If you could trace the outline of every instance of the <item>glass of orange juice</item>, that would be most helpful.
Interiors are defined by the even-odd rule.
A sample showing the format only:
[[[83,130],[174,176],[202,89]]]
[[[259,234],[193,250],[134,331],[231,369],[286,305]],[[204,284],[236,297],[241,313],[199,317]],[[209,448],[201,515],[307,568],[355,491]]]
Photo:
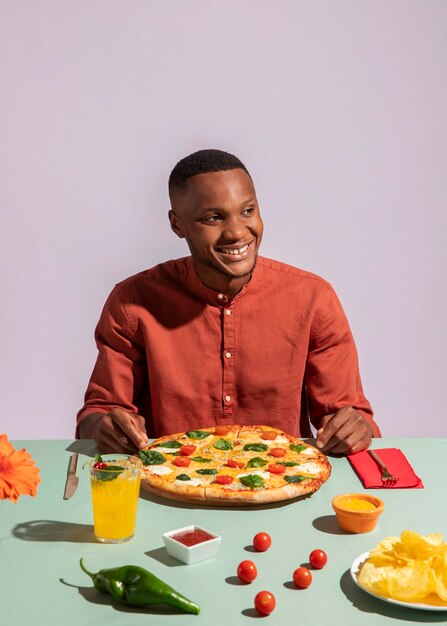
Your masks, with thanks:
[[[93,460],[89,462],[94,524],[94,530],[97,540],[104,543],[121,543],[129,540],[134,536],[141,475],[141,461],[137,457],[125,455],[104,455],[100,462]]]

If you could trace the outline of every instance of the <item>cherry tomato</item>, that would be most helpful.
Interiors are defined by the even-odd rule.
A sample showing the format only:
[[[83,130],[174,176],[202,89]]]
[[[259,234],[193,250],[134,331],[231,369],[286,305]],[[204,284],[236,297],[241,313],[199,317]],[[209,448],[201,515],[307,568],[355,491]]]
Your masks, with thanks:
[[[274,431],[265,431],[261,434],[261,438],[265,440],[275,440],[277,437],[277,433]]]
[[[250,560],[243,560],[238,566],[237,571],[237,575],[240,580],[244,582],[251,583],[257,576],[257,570],[256,566],[254,562]]]
[[[192,445],[182,445],[180,448],[180,454],[183,456],[189,456],[195,452],[197,448],[197,446],[190,444]]]
[[[243,469],[245,464],[243,462],[239,462],[231,459],[227,461],[226,465],[229,467]]]
[[[269,615],[274,610],[276,605],[276,601],[274,595],[268,591],[260,591],[255,597],[255,610],[262,615]]]
[[[175,458],[173,462],[176,466],[181,467],[187,467],[191,464],[191,459],[188,457],[184,456],[180,456]]]
[[[234,480],[234,477],[229,475],[219,475],[217,476],[216,476],[215,480],[218,484],[227,485],[231,484]]]
[[[279,458],[283,457],[287,454],[287,450],[283,448],[277,447],[279,448],[272,448],[268,454],[274,457]]]
[[[310,553],[309,558],[309,562],[313,568],[317,569],[321,569],[326,565],[327,561],[327,555],[323,550],[319,549],[315,549]]]
[[[269,549],[272,543],[271,537],[268,533],[262,532],[258,532],[253,539],[253,545],[257,551],[261,551],[261,552],[265,551]]]
[[[215,434],[218,435],[222,436],[227,434],[230,432],[231,428],[230,426],[217,426],[215,429]]]
[[[267,470],[271,473],[277,474],[281,474],[285,473],[286,469],[286,466],[277,464],[269,464]]]
[[[296,569],[293,574],[293,580],[295,585],[299,588],[304,589],[310,586],[312,582],[312,575],[308,568],[301,566]]]
[[[97,462],[92,466],[96,469],[103,469],[107,468],[107,464],[103,462]]]

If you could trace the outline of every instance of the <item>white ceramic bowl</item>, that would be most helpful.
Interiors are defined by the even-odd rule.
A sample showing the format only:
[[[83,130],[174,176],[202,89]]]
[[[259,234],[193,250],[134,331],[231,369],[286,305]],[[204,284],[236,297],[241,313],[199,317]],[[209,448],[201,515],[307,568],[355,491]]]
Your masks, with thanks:
[[[221,537],[202,527],[195,525],[192,525],[170,531],[162,535],[167,552],[173,557],[189,565],[208,559],[215,557],[221,542]],[[202,531],[213,537],[191,546],[187,546],[172,537],[176,535],[189,531]]]

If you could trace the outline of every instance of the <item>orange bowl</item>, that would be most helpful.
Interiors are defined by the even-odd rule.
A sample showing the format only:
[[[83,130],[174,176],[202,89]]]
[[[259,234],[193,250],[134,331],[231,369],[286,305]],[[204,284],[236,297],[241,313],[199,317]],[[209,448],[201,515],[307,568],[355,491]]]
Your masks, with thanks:
[[[372,531],[375,527],[378,519],[384,509],[384,502],[378,497],[368,494],[362,494],[354,493],[335,496],[332,501],[332,506],[336,514],[338,525],[344,530],[353,533],[364,533]]]

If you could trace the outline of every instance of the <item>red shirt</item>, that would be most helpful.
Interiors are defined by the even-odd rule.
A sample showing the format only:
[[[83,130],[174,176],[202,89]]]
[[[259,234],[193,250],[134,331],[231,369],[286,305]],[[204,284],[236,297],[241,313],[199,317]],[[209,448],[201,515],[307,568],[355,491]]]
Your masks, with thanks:
[[[166,262],[127,279],[116,286],[107,300],[95,333],[99,353],[85,396],[85,403],[77,417],[78,423],[90,413],[107,412],[116,407],[145,416],[147,432],[151,438],[196,428],[228,423],[271,425],[297,436],[310,436],[308,417],[317,429],[321,417],[345,406],[354,406],[371,422],[375,437],[381,434],[372,417],[372,410],[363,393],[358,367],[357,351],[346,317],[332,287],[317,275],[259,256],[251,280],[232,300],[204,285],[196,274],[191,256]],[[304,381],[307,387],[308,407],[301,406]]]

